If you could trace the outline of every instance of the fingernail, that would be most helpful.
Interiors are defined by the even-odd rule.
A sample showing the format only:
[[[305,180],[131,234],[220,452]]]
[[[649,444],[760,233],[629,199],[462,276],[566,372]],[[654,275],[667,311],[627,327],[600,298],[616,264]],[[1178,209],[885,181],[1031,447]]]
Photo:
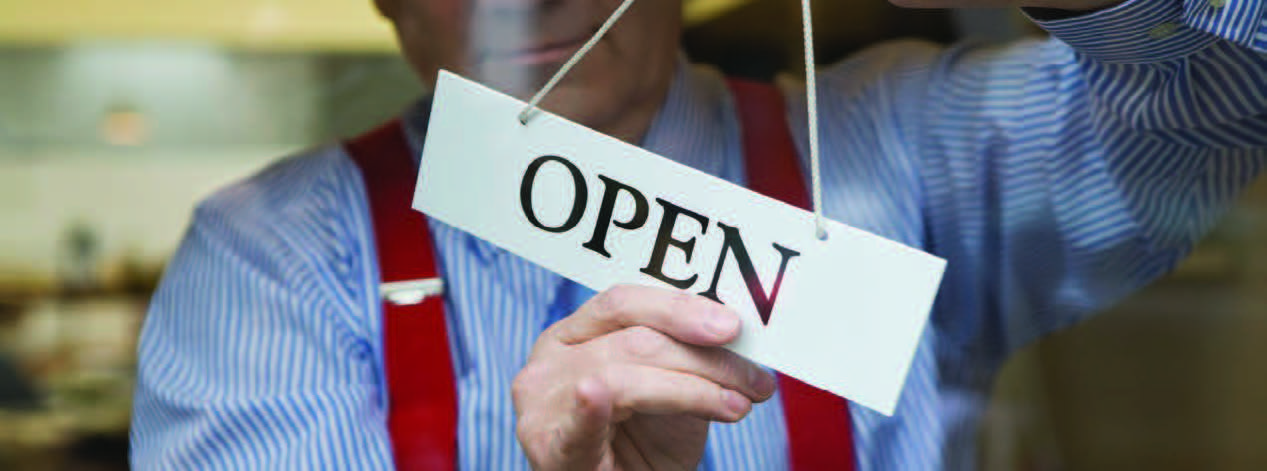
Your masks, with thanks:
[[[715,335],[720,337],[724,337],[728,336],[736,329],[738,321],[734,316],[724,312],[714,311],[709,314],[710,318],[706,322],[706,328]]]
[[[735,414],[736,418],[741,417],[748,412],[749,403],[747,399],[735,391],[723,389],[721,393],[723,402],[729,410]]]
[[[773,393],[775,388],[775,380],[773,375],[760,367],[752,366],[749,371],[749,384],[757,393],[763,396]]]

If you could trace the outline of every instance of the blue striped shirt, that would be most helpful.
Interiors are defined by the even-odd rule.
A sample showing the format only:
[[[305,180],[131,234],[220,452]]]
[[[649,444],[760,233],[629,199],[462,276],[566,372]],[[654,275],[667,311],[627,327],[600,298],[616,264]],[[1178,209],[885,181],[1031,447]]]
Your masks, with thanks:
[[[852,407],[856,453],[862,470],[973,469],[976,431],[992,380],[1009,354],[1044,334],[1069,326],[1172,269],[1262,167],[1267,151],[1267,7],[1263,0],[1229,0],[1219,7],[1202,0],[1132,0],[1120,6],[1072,18],[1038,22],[1055,37],[1004,45],[963,44],[947,48],[911,41],[880,45],[821,72],[824,208],[829,217],[948,258],[947,273],[894,417]],[[387,433],[377,264],[363,182],[342,148],[331,146],[296,155],[202,202],[154,297],[142,334],[132,441],[132,463],[139,469],[389,469],[393,462]],[[467,470],[527,469],[516,437],[509,388],[539,331],[590,295],[560,277],[461,231],[432,222],[442,274],[448,281],[446,304],[459,397],[459,466]],[[740,184],[744,181],[738,126],[730,96],[716,72],[683,64],[642,145],[657,153]],[[773,469],[786,467],[787,446],[778,399],[757,406],[748,420],[712,428],[703,469]],[[804,105],[797,83],[782,82],[796,139],[804,146]],[[425,105],[407,115],[415,146],[424,138]]]

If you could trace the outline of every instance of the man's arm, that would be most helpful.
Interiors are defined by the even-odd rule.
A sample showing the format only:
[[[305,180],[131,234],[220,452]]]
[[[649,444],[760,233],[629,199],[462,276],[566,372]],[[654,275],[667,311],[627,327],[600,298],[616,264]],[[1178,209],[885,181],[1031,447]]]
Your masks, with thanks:
[[[1041,335],[1066,326],[1118,300],[1175,267],[1261,169],[1267,149],[1267,1],[1229,0],[1220,8],[1206,2],[1174,0],[1132,0],[1107,9],[1040,22],[1055,38],[1000,46],[965,44],[948,49],[908,42],[877,47],[822,73],[825,149],[850,149],[851,155],[825,156],[824,179],[835,182],[825,204],[829,212],[851,215],[854,224],[925,246],[950,260],[932,323],[942,340],[990,364]],[[920,220],[903,227],[884,227],[897,214]]]
[[[375,352],[368,330],[349,306],[357,303],[332,276],[339,260],[326,260],[327,271],[317,271],[316,258],[326,258],[319,247],[345,237],[337,228],[293,223],[297,220],[326,220],[302,216],[319,212],[320,206],[355,205],[353,200],[309,205],[305,203],[348,192],[297,174],[323,162],[308,158],[297,164],[282,164],[247,183],[221,193],[200,207],[183,243],[168,268],[151,305],[141,337],[132,433],[132,464],[135,469],[391,469],[392,463]],[[288,204],[291,195],[309,195],[302,204]],[[358,271],[352,259],[341,260],[350,274]]]
[[[1173,269],[1260,170],[1267,155],[1267,46],[1260,38],[1267,12],[1260,0],[1231,0],[1220,9],[1205,1],[1134,0],[1092,13],[1038,22],[1056,38],[1045,43],[997,49],[963,49],[947,56],[932,77],[930,99],[941,101],[920,118],[926,126],[923,152],[932,245],[958,258],[970,276],[952,277],[949,302],[984,314],[973,332],[959,331],[963,346],[1003,356],[1039,336],[1074,323]],[[955,332],[966,324],[956,315],[936,320],[946,331]],[[966,118],[962,104],[970,102],[978,119]],[[956,118],[964,125],[952,133],[948,121]]]

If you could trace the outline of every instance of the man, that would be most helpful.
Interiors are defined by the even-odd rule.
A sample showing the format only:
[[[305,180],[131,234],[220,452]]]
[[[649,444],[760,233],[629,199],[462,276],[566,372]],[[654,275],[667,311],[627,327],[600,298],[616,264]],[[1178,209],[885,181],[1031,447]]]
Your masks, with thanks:
[[[855,407],[850,409],[858,469],[972,469],[976,426],[994,375],[1010,353],[1040,336],[1078,321],[1170,270],[1258,171],[1267,152],[1267,4],[1259,0],[962,0],[913,0],[903,6],[946,7],[1006,4],[1022,7],[1056,38],[997,47],[963,46],[945,49],[917,42],[883,44],[820,74],[825,212],[829,217],[945,257],[949,267],[894,417]],[[387,434],[377,267],[363,181],[343,148],[332,146],[288,159],[203,203],[153,302],[142,336],[133,441],[133,463],[140,469],[359,469],[392,467],[392,445]],[[429,222],[446,287],[445,303],[459,401],[458,464],[462,469],[682,469],[776,469],[786,466],[788,443],[773,378],[754,365],[717,347],[738,335],[734,314],[704,299],[655,288],[617,287],[591,298],[565,280],[454,228]],[[745,183],[734,105],[720,76],[685,63],[676,52],[681,7],[677,0],[640,0],[542,105],[583,124],[736,183]],[[377,8],[394,23],[405,55],[425,82],[433,83],[439,68],[451,69],[525,97],[597,28],[615,6],[611,0],[377,0]],[[426,100],[404,116],[415,156],[426,138]],[[804,106],[795,85],[784,84],[793,131],[803,144]],[[526,35],[508,34],[504,18],[529,19]]]

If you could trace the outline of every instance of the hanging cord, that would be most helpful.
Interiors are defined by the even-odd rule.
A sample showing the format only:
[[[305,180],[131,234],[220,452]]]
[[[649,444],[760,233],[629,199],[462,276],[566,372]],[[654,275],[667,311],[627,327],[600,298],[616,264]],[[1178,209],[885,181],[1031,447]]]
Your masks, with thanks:
[[[820,165],[819,139],[816,80],[810,0],[801,0],[805,58],[808,135],[810,156],[812,199],[812,205],[815,218],[815,236],[821,240],[826,240],[825,220],[822,211],[822,191]]]
[[[597,31],[551,78],[531,99],[519,115],[519,122],[526,125],[528,120],[537,109],[538,105],[557,84],[597,43],[625,12],[632,4],[634,0],[624,0]]]
[[[815,218],[815,236],[821,240],[826,240],[825,220],[822,211],[822,192],[819,149],[819,135],[814,51],[810,0],[801,0],[805,56],[808,132],[810,156],[812,199],[812,205]],[[580,61],[617,21],[632,4],[634,0],[624,0],[598,30],[551,78],[531,99],[518,116],[520,123],[526,125],[529,119],[538,109],[538,105],[566,74]]]

